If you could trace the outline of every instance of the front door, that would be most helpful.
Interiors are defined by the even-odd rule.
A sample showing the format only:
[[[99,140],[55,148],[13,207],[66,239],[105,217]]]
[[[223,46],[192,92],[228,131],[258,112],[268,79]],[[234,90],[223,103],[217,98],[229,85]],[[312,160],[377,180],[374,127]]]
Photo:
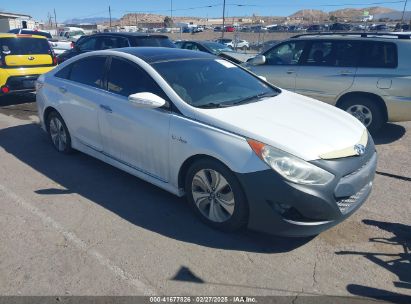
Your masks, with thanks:
[[[170,112],[168,107],[156,109],[148,109],[138,108],[128,101],[128,96],[135,93],[148,92],[167,98],[154,80],[137,64],[121,58],[112,57],[107,77],[107,90],[100,111],[100,122],[105,154],[110,157],[128,166],[166,182],[168,178],[169,161],[168,157],[169,147],[169,135]]]
[[[305,46],[305,41],[288,41],[275,46],[263,54],[266,58],[266,62],[262,65],[254,66],[250,67],[250,70],[259,76],[264,76],[271,83],[281,88],[291,91],[295,91],[295,82],[296,76],[299,70],[299,62]]]

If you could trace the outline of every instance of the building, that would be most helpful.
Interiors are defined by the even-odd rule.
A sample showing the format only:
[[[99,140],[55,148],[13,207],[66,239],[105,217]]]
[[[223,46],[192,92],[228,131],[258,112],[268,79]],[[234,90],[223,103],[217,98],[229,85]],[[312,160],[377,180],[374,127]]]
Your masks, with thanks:
[[[36,29],[37,25],[34,19],[29,15],[4,12],[0,12],[0,32],[7,32],[12,29],[19,28]]]

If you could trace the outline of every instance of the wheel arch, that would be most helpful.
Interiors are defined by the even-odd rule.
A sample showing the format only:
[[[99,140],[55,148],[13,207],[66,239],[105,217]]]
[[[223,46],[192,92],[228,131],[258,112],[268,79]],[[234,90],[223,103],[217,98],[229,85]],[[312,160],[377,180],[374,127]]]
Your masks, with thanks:
[[[207,159],[215,161],[221,164],[227,168],[232,171],[229,166],[219,159],[215,157],[209,155],[203,154],[197,154],[191,156],[185,160],[181,166],[179,171],[178,174],[178,188],[180,189],[184,189],[186,174],[187,176],[187,172],[191,165],[195,163],[195,162],[203,159]]]
[[[352,92],[348,92],[339,97],[338,102],[337,100],[336,106],[341,109],[344,102],[350,99],[351,98],[360,97],[364,97],[375,101],[378,105],[378,106],[382,111],[385,122],[389,121],[388,120],[388,111],[385,103],[383,99],[378,95],[373,93],[365,92],[354,91]]]
[[[52,106],[48,106],[44,111],[43,118],[44,124],[46,128],[47,131],[49,131],[49,127],[47,123],[47,119],[51,112],[52,113],[54,111],[60,114],[57,109]]]

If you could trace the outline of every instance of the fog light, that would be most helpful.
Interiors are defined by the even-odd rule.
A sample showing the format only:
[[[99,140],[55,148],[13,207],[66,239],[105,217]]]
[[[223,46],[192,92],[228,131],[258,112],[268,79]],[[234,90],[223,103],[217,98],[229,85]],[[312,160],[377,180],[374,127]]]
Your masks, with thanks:
[[[282,215],[288,211],[288,210],[292,208],[293,207],[287,204],[279,203],[273,203],[272,206],[276,212],[277,212],[281,215]]]
[[[1,88],[1,92],[5,94],[9,93],[10,91],[9,87],[5,86],[2,86]]]

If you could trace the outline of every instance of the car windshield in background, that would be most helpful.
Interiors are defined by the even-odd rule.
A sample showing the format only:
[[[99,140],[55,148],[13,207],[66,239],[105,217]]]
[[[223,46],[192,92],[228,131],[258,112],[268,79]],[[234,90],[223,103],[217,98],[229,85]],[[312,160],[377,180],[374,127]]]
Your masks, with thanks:
[[[226,45],[215,42],[203,42],[204,46],[208,48],[215,54],[217,54],[223,52],[232,52],[233,50],[226,46]]]
[[[39,54],[49,54],[51,53],[49,45],[47,39],[35,38],[0,38],[0,51],[5,55],[16,55]]]
[[[258,101],[265,97],[276,96],[279,92],[242,69],[227,61],[220,59],[196,59],[194,60],[182,60],[154,63],[153,66],[183,100],[194,107],[205,108],[215,108],[231,106]]]
[[[150,36],[146,37],[138,37],[134,38],[134,41],[133,46],[144,47],[163,47],[176,48],[175,44],[170,40],[166,37],[157,37]]]

